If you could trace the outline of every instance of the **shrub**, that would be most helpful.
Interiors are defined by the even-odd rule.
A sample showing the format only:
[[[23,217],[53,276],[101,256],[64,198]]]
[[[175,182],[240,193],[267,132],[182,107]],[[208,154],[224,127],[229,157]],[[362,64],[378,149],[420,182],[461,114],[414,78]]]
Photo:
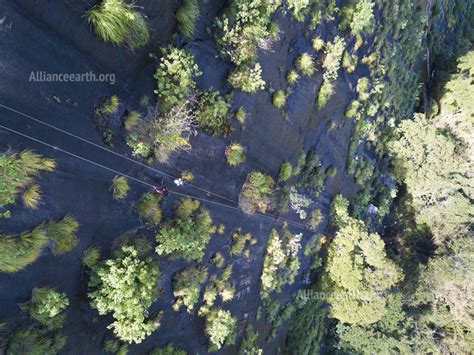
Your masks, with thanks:
[[[54,242],[51,249],[54,254],[63,254],[70,251],[78,244],[79,240],[75,234],[79,228],[79,224],[75,218],[71,215],[67,215],[60,221],[55,223],[51,222],[47,223],[45,227],[49,238]]]
[[[350,118],[356,116],[356,115],[358,112],[360,106],[360,102],[356,100],[352,100],[347,107],[345,113],[345,117]]]
[[[130,188],[127,178],[123,176],[119,175],[118,175],[116,176],[115,176],[112,182],[110,189],[112,191],[113,197],[116,200],[120,200],[125,198]]]
[[[334,198],[331,204],[330,209],[330,215],[332,223],[337,227],[340,228],[344,226],[348,223],[349,219],[349,212],[348,214],[349,203],[347,199],[342,196],[343,195],[338,194]]]
[[[342,65],[346,70],[346,71],[350,73],[354,72],[355,69],[357,64],[358,59],[357,55],[352,55],[347,51],[345,51],[342,60]]]
[[[140,217],[147,223],[156,225],[160,223],[162,216],[161,207],[160,209],[161,200],[161,196],[157,194],[151,193],[144,193],[140,199],[135,205],[135,209]]]
[[[322,37],[316,36],[312,39],[312,46],[315,51],[319,51],[324,48],[325,43],[323,39],[320,38]]]
[[[263,353],[263,349],[258,349],[256,344],[258,339],[259,334],[257,330],[249,323],[245,327],[245,335],[241,343],[238,351],[238,355],[244,355],[253,354],[258,355]]]
[[[24,268],[35,261],[40,255],[42,249],[48,244],[49,239],[45,230],[44,226],[40,226],[28,232],[24,232],[18,236],[10,236],[0,235],[0,271],[5,272],[16,272]]]
[[[368,77],[363,77],[358,79],[356,87],[356,91],[357,91],[359,95],[359,99],[362,101],[366,101],[369,98],[370,94],[368,90],[369,88],[370,82]]]
[[[118,96],[114,95],[112,95],[104,100],[101,104],[96,107],[95,112],[96,115],[106,115],[111,114],[117,112],[117,111],[119,107],[119,100]]]
[[[281,181],[283,182],[288,180],[292,175],[292,167],[290,163],[289,162],[285,162],[281,165],[279,175],[279,181]]]
[[[32,354],[53,355],[59,353],[66,343],[66,337],[60,333],[56,333],[50,336],[45,330],[35,327],[31,327],[26,329],[19,329],[15,331],[8,341],[7,347],[5,351],[5,355]]]
[[[130,111],[124,120],[124,126],[127,131],[130,131],[134,129],[141,121],[141,114],[137,111]]]
[[[108,326],[121,341],[139,343],[156,329],[158,325],[154,320],[147,319],[148,309],[155,299],[155,289],[159,275],[158,267],[152,259],[141,257],[133,246],[121,246],[114,254],[112,259],[105,260],[93,268],[91,277],[88,285],[91,290],[88,294],[91,300],[91,306],[99,311],[100,316],[111,313],[114,319],[113,323]]]
[[[265,82],[262,78],[262,70],[260,64],[256,63],[252,69],[252,67],[242,66],[236,68],[229,76],[228,80],[231,85],[236,88],[245,92],[249,93],[253,93],[258,90],[262,90],[265,86]]]
[[[298,73],[294,70],[289,70],[287,74],[287,77],[286,77],[289,84],[292,84],[296,82],[299,78],[299,77]]]
[[[329,167],[326,171],[326,176],[330,177],[334,177],[337,173],[337,168],[333,166]]]
[[[22,197],[23,203],[26,207],[33,209],[35,209],[38,207],[41,197],[40,189],[39,185],[35,184],[33,184],[27,188],[24,192]]]
[[[134,10],[132,5],[126,3],[122,0],[103,0],[86,12],[86,18],[88,22],[94,29],[97,35],[104,41],[117,45],[125,44],[129,46],[133,49],[145,45],[149,40],[149,34],[147,26],[143,16]]]
[[[303,53],[296,59],[295,64],[297,68],[302,74],[303,75],[307,76],[311,76],[314,74],[315,70],[313,59],[309,53]]]
[[[69,306],[69,300],[65,294],[49,288],[35,287],[32,291],[31,300],[23,308],[28,311],[31,317],[43,325],[50,329],[61,328],[65,315],[63,311]]]
[[[5,206],[14,203],[19,192],[31,183],[34,176],[38,174],[42,171],[53,171],[56,165],[54,160],[46,158],[31,151],[26,150],[19,153],[15,153],[8,151],[0,155],[0,217],[10,217],[10,211],[5,208]],[[24,197],[24,202],[27,207],[29,202],[33,206],[38,204],[40,196],[39,193],[39,188],[32,188]]]
[[[183,350],[179,348],[176,348],[170,344],[168,344],[160,348],[156,348],[151,351],[150,355],[187,355],[186,351]]]
[[[182,171],[180,175],[182,179],[188,181],[192,181],[194,178],[194,176],[192,172],[187,170],[183,171]]]
[[[334,85],[331,81],[324,80],[319,90],[319,91],[317,99],[317,107],[320,109],[324,107],[334,93]]]
[[[229,282],[232,272],[232,265],[227,265],[223,270],[220,277],[213,275],[210,280],[205,290],[203,298],[203,304],[200,309],[198,313],[201,316],[206,315],[211,311],[214,304],[218,296],[220,296],[222,302],[226,302],[232,300],[235,292],[234,286]]]
[[[176,273],[173,277],[173,294],[176,300],[173,307],[177,312],[182,304],[186,307],[188,313],[192,312],[195,304],[198,302],[201,286],[207,278],[207,270],[203,267],[188,267]]]
[[[231,345],[235,343],[236,325],[236,320],[229,311],[220,309],[213,309],[206,315],[206,319],[205,332],[208,335],[210,343],[209,351],[219,350],[223,345]]]
[[[175,48],[170,45],[161,49],[162,56],[160,59],[159,65],[153,77],[157,80],[157,90],[154,91],[158,96],[160,107],[165,112],[169,110],[178,103],[187,100],[197,86],[193,78],[202,74],[199,69],[195,61],[194,55],[184,49]]]
[[[92,246],[88,248],[84,251],[81,261],[82,260],[83,265],[88,268],[91,269],[97,264],[100,258],[100,249],[97,247]]]
[[[338,72],[340,68],[341,61],[345,46],[345,41],[341,37],[337,36],[332,43],[327,44],[325,52],[326,56],[323,62],[323,66],[324,72],[323,77],[325,81],[331,81],[336,80],[338,76]]]
[[[178,29],[185,38],[191,38],[195,31],[196,27],[196,22],[200,14],[199,4],[198,0],[183,0],[181,4],[178,8],[175,15],[177,23]]]
[[[321,210],[320,209],[316,209],[311,212],[307,222],[307,224],[310,228],[315,229],[316,229],[320,222],[321,222],[322,218]]]
[[[235,116],[236,120],[242,125],[246,124],[245,123],[246,115],[245,109],[242,107],[238,107],[240,108],[236,111]]]
[[[277,108],[281,108],[285,105],[286,101],[286,96],[284,91],[283,90],[279,90],[275,92],[273,96],[273,105],[277,107]]]
[[[237,231],[233,232],[231,236],[232,242],[230,249],[230,254],[233,255],[242,255],[244,252],[245,248],[248,244],[252,245],[258,242],[254,239],[253,239],[251,234],[249,233],[241,233],[240,229]],[[246,256],[250,255],[248,251],[249,250],[245,251]]]
[[[299,21],[303,21],[305,16],[308,12],[310,5],[310,0],[288,0],[288,8],[291,12],[294,18]]]
[[[299,183],[302,186],[307,189],[313,189],[316,196],[322,188],[324,184],[324,180],[325,176],[323,171],[321,162],[315,150],[313,149],[308,151],[302,171],[301,176]]]
[[[353,36],[363,33],[370,33],[373,31],[374,23],[374,15],[373,8],[375,4],[372,0],[359,0],[356,5],[355,9],[350,26],[351,28],[351,32]]]
[[[180,202],[175,211],[175,217],[161,228],[156,237],[158,244],[155,250],[158,255],[169,255],[175,257],[198,261],[202,259],[203,255],[211,234],[210,230],[212,225],[212,220],[208,210],[200,208],[199,202],[188,198],[183,198]]]
[[[236,166],[244,162],[246,158],[245,155],[245,148],[241,145],[238,143],[233,142],[226,148],[225,153],[228,164],[231,166]]]
[[[271,196],[273,192],[274,180],[269,176],[259,172],[254,171],[249,174],[242,188],[239,201],[240,206],[244,212],[249,213],[259,212],[263,213],[268,209],[271,204]]]
[[[197,110],[196,117],[199,128],[208,132],[213,135],[224,135],[229,132],[228,117],[229,104],[219,95],[219,92],[210,90],[201,95],[197,103]]]
[[[213,256],[211,260],[211,261],[216,267],[220,268],[224,266],[225,262],[225,258],[222,253],[218,252],[215,252]]]

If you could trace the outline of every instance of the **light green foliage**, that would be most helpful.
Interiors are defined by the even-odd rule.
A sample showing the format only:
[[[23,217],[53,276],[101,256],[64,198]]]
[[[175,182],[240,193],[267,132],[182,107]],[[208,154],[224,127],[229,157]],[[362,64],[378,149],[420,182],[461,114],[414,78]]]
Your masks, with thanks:
[[[289,84],[292,84],[298,81],[299,77],[298,73],[294,70],[290,70],[289,72],[288,70],[287,76],[286,78]]]
[[[294,18],[298,20],[299,21],[303,21],[305,16],[307,13],[309,9],[310,4],[310,0],[288,0],[288,8],[291,12]]]
[[[283,162],[280,168],[279,177],[279,181],[283,181],[282,182],[286,181],[292,176],[292,172],[293,170],[291,164],[288,162]]]
[[[130,111],[123,121],[124,126],[127,131],[130,131],[134,129],[140,123],[141,119],[141,114],[137,111]]]
[[[42,249],[48,244],[49,239],[44,226],[39,226],[32,230],[33,231],[24,232],[18,236],[14,236],[0,235],[0,271],[10,273],[19,271],[35,261],[40,255]]]
[[[324,72],[323,77],[325,81],[332,81],[336,80],[338,76],[338,72],[340,68],[341,61],[345,46],[345,42],[343,38],[337,36],[332,43],[327,43],[325,50],[326,56],[322,65]]]
[[[206,315],[206,319],[205,332],[209,337],[210,345],[209,350],[211,351],[220,349],[224,345],[230,345],[235,343],[236,325],[236,320],[229,311],[221,309],[213,309]]]
[[[203,303],[198,313],[200,316],[204,316],[211,312],[214,305],[219,295],[221,302],[227,302],[233,299],[235,291],[235,287],[229,281],[232,274],[232,265],[227,265],[222,271],[222,272],[219,278],[218,275],[212,275],[206,288],[203,297]]]
[[[316,229],[322,219],[322,215],[320,209],[316,209],[311,212],[307,222],[307,224],[310,228],[315,229]]]
[[[68,215],[58,222],[48,222],[45,226],[46,232],[48,236],[54,243],[52,249],[53,254],[62,254],[70,251],[78,244],[79,240],[76,235],[75,235],[79,227],[79,224],[75,218],[70,215]]]
[[[155,92],[158,96],[160,107],[163,111],[168,111],[179,102],[187,100],[196,87],[194,77],[201,75],[193,54],[184,49],[174,48],[176,47],[168,46],[161,49],[162,56],[160,59],[159,64],[154,76],[157,81],[157,88]]]
[[[31,301],[25,306],[31,317],[43,325],[50,329],[61,328],[63,322],[65,317],[64,310],[69,306],[69,300],[65,294],[49,288],[35,287],[32,291]]]
[[[57,355],[66,343],[66,338],[62,333],[57,333],[50,335],[46,331],[36,327],[31,327],[29,328],[16,330],[10,338],[5,351],[5,355],[31,354],[46,355]]]
[[[245,155],[245,148],[241,145],[238,143],[233,142],[226,148],[225,153],[228,164],[231,166],[236,166],[244,162],[246,158]]]
[[[260,212],[264,213],[271,205],[271,198],[274,186],[274,181],[271,177],[260,172],[254,171],[249,174],[242,188],[239,200],[239,205],[245,213],[249,213]]]
[[[228,116],[229,104],[221,97],[217,91],[209,90],[201,95],[197,103],[197,108],[196,117],[199,128],[206,131],[215,136],[224,135],[229,131]]]
[[[225,263],[225,258],[222,253],[218,252],[214,253],[211,259],[212,264],[219,268],[223,267]]]
[[[463,191],[472,191],[468,183],[469,165],[468,160],[457,152],[463,147],[458,147],[447,131],[445,126],[439,125],[421,114],[416,114],[413,120],[403,120],[397,129],[398,139],[391,141],[390,149],[396,157],[395,166],[397,176],[404,181],[413,200],[413,206],[418,212],[415,219],[421,224],[429,225],[438,243],[442,241],[448,236],[452,236],[461,227],[471,222],[474,211],[473,206]]]
[[[41,198],[41,194],[39,185],[35,184],[31,184],[23,193],[22,198],[23,203],[25,207],[33,209],[37,209],[39,205]]]
[[[249,233],[242,233],[240,229],[234,232],[233,232],[231,236],[232,242],[230,249],[230,254],[233,255],[241,255],[244,253],[248,258],[249,254],[249,249],[245,250],[245,249],[247,245],[248,244],[252,245],[256,243],[256,239],[253,239],[251,234]]]
[[[88,294],[91,300],[91,306],[99,311],[100,315],[112,314],[114,321],[107,327],[113,330],[114,334],[123,341],[139,343],[157,328],[157,324],[152,320],[148,319],[148,310],[155,298],[155,289],[159,275],[158,267],[152,259],[140,257],[136,248],[132,246],[123,246],[113,254],[113,258],[101,262],[94,268],[88,285],[91,290]]]
[[[245,334],[241,343],[238,351],[238,355],[262,355],[263,353],[262,349],[257,348],[257,343],[259,335],[258,331],[249,323],[245,327]]]
[[[331,221],[336,227],[340,228],[346,225],[349,221],[348,206],[349,208],[349,201],[345,198],[341,194],[336,195],[331,203],[330,212]]]
[[[370,82],[368,77],[363,77],[358,79],[356,89],[359,95],[359,99],[362,101],[367,101],[370,95],[369,90]]]
[[[270,233],[267,243],[266,252],[263,261],[263,265],[261,277],[260,296],[262,300],[268,300],[273,292],[279,293],[283,285],[288,284],[292,284],[299,269],[300,263],[298,257],[298,253],[301,246],[301,240],[302,234],[293,235],[285,227],[282,237],[274,228]]]
[[[172,344],[168,344],[160,348],[156,348],[151,351],[150,355],[187,355],[186,351],[183,350],[179,348],[175,348]]]
[[[387,297],[382,293],[387,291],[402,279],[402,273],[394,263],[386,257],[385,244],[378,234],[366,232],[364,223],[350,218],[346,225],[339,230],[329,247],[326,269],[327,273],[325,284],[329,292],[328,301],[330,305],[330,315],[343,323],[366,325],[379,321],[385,315],[387,304]]]
[[[334,177],[337,173],[337,168],[333,166],[329,167],[326,171],[326,176],[329,177]]]
[[[246,115],[245,109],[242,107],[238,107],[240,108],[236,111],[235,116],[236,120],[242,125],[246,124],[245,123]]]
[[[347,107],[345,113],[345,117],[350,118],[356,116],[356,115],[358,112],[360,106],[360,102],[356,100],[352,100]]]
[[[104,100],[101,104],[96,107],[94,111],[96,115],[106,115],[115,113],[118,110],[120,102],[118,96],[114,95],[112,95]]]
[[[30,185],[33,181],[33,177],[43,171],[53,171],[56,165],[54,160],[46,158],[31,151],[27,150],[18,153],[8,152],[0,154],[0,218],[5,217],[10,217],[10,211],[5,206],[14,203],[19,192]]]
[[[195,31],[196,27],[196,22],[199,17],[200,13],[199,3],[198,0],[183,0],[181,4],[178,8],[175,15],[177,23],[178,28],[182,35],[187,39],[191,38]]]
[[[346,70],[346,71],[350,73],[354,72],[358,62],[358,56],[354,54],[351,55],[348,51],[345,51],[342,60],[342,65]]]
[[[278,90],[273,94],[273,98],[272,101],[273,105],[277,107],[277,108],[281,108],[285,106],[286,100],[286,95],[284,91],[282,90]]]
[[[112,181],[112,183],[110,189],[112,191],[113,197],[116,200],[121,200],[125,198],[130,188],[127,178],[123,176],[119,175],[116,175]]]
[[[228,78],[229,83],[234,87],[245,92],[249,93],[253,93],[259,90],[263,90],[265,86],[265,82],[262,78],[262,70],[260,64],[256,63],[253,67],[242,66],[237,68],[231,72]]]
[[[321,109],[322,108],[324,107],[334,93],[334,85],[331,81],[324,80],[319,90],[318,96],[317,99],[317,107]]]
[[[100,258],[100,249],[97,247],[91,246],[84,251],[82,259],[82,264],[86,267],[90,269],[92,269],[98,262]]]
[[[169,255],[175,257],[198,261],[202,259],[206,247],[211,235],[210,231],[212,224],[212,220],[208,210],[200,207],[199,202],[188,198],[183,198],[180,202],[176,209],[174,218],[166,223],[159,231],[156,237],[158,244],[156,251],[158,255]]]
[[[183,304],[190,314],[193,310],[194,306],[197,302],[199,297],[202,283],[207,279],[207,270],[203,267],[188,267],[176,273],[173,277],[173,294],[176,300],[173,309],[178,310]]]
[[[300,174],[306,163],[306,156],[307,156],[306,152],[302,149],[298,157],[297,163],[295,167],[293,169],[293,173],[292,171],[293,176],[297,176]]]
[[[312,56],[308,53],[303,53],[296,59],[295,64],[297,68],[301,73],[302,75],[307,76],[311,76],[314,74],[315,70],[315,65]]]
[[[364,33],[372,33],[374,29],[374,13],[373,9],[375,4],[372,0],[358,0],[352,18],[350,25],[351,29],[351,32],[353,36]]]
[[[135,209],[141,218],[147,223],[153,224],[155,225],[160,223],[162,217],[162,213],[160,205],[161,205],[161,196],[157,194],[151,193],[144,193],[140,199],[135,205]]]
[[[141,14],[134,10],[133,5],[129,4],[122,0],[103,0],[86,12],[85,16],[88,22],[94,29],[97,35],[103,40],[111,43],[115,45],[127,45],[133,49],[140,47],[148,43],[149,39],[149,32],[144,18]]]
[[[319,51],[324,48],[325,43],[323,39],[321,37],[317,36],[315,36],[312,40],[312,46],[315,51]]]
[[[300,193],[296,190],[294,186],[291,186],[290,191],[289,198],[290,206],[298,215],[301,220],[302,220],[306,219],[307,215],[306,209],[309,207],[312,202],[312,200],[304,195]]]

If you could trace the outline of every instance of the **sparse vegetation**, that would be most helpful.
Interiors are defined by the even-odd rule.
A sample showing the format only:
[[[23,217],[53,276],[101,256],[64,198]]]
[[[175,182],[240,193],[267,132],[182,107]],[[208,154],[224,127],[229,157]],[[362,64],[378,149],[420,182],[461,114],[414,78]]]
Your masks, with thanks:
[[[173,309],[178,310],[183,304],[190,314],[193,310],[194,306],[197,302],[200,294],[201,286],[207,278],[207,270],[202,267],[188,267],[176,273],[173,277],[173,294],[175,298],[175,302],[173,305]]]
[[[235,116],[236,120],[243,126],[245,124],[246,114],[245,109],[242,107],[238,107],[240,108],[236,111]]]
[[[274,181],[271,177],[260,172],[251,172],[247,177],[246,181],[242,187],[239,201],[239,205],[245,213],[264,212],[271,206],[272,202],[271,198],[273,193]]]
[[[252,67],[239,67],[230,73],[228,80],[231,85],[236,88],[245,92],[249,93],[253,93],[259,90],[263,90],[265,87],[265,82],[262,78],[262,70],[259,62]]]
[[[149,193],[144,193],[140,199],[139,199],[135,205],[135,209],[140,217],[147,223],[156,225],[160,223],[162,217],[162,213],[160,205],[161,205],[161,196],[157,194]]]
[[[249,257],[250,253],[249,249],[246,249],[246,247],[256,244],[257,240],[253,238],[250,233],[242,233],[240,229],[234,232],[233,232],[231,236],[232,242],[230,249],[230,255],[240,255],[244,254],[245,256]]]
[[[116,175],[112,181],[112,183],[110,189],[112,191],[113,197],[116,200],[121,200],[125,198],[130,188],[127,178],[123,176],[119,175]]]
[[[113,95],[103,100],[103,102],[95,108],[95,113],[97,116],[104,115],[108,115],[117,112],[120,103],[119,99],[117,95]]]
[[[321,109],[322,108],[324,107],[334,93],[334,84],[329,81],[324,80],[319,90],[319,92],[317,98],[317,107]]]

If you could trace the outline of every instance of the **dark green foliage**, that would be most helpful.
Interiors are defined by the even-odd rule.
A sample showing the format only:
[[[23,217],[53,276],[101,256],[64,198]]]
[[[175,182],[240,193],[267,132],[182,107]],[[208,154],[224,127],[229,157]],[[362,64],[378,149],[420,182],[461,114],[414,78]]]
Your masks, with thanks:
[[[224,266],[225,262],[225,257],[219,252],[217,252],[212,256],[211,261],[216,267],[220,268]]]
[[[155,251],[160,255],[169,255],[175,257],[198,261],[202,259],[206,247],[211,235],[212,219],[207,209],[201,208],[199,202],[188,198],[183,198],[175,209],[175,217],[169,221],[161,228],[156,237],[158,244]]]
[[[100,258],[100,249],[97,247],[91,246],[84,251],[82,259],[82,264],[88,268],[91,269],[96,265]]]
[[[238,351],[238,355],[242,355],[259,354],[262,350],[257,348],[256,344],[258,339],[259,334],[257,330],[250,324],[247,324],[245,328],[245,334],[241,343]]]
[[[33,327],[25,329],[19,329],[15,331],[8,341],[8,344],[5,353],[9,355],[29,354],[34,355],[57,355],[59,351],[63,348],[66,342],[66,338],[63,334],[59,333],[50,334],[39,328]]]
[[[311,212],[307,222],[307,225],[311,228],[316,229],[320,222],[321,222],[322,216],[320,209],[316,209]]]
[[[299,185],[303,186],[303,187],[308,189],[312,189],[315,195],[318,194],[324,185],[325,174],[323,170],[321,162],[315,150],[310,150],[307,154],[304,165],[302,169],[299,181]]]
[[[26,312],[27,310],[31,317],[49,329],[61,328],[65,317],[64,311],[70,303],[67,297],[64,293],[58,292],[52,289],[39,287],[35,287],[32,291],[31,300],[23,307]]]
[[[349,220],[349,215],[348,211],[349,203],[347,199],[342,196],[343,195],[337,194],[334,198],[331,204],[330,211],[331,223],[332,221],[333,225],[340,228],[347,224]]]
[[[46,231],[49,238],[53,241],[53,245],[51,249],[54,254],[62,254],[66,253],[70,251],[78,244],[79,240],[76,235],[75,235],[79,227],[79,224],[75,218],[70,215],[68,215],[58,222],[50,222],[45,225]]]
[[[162,216],[161,208],[160,207],[162,199],[160,195],[151,193],[144,193],[140,199],[135,205],[135,209],[139,215],[145,222],[156,225],[160,223]]]
[[[197,103],[197,109],[196,116],[199,128],[206,131],[215,136],[228,134],[230,127],[228,123],[228,113],[229,105],[219,94],[219,92],[210,90],[202,94]]]
[[[178,28],[182,35],[186,38],[191,38],[195,31],[196,23],[197,19],[199,18],[200,12],[199,4],[198,0],[183,0],[181,4],[178,8],[175,14]]]
[[[231,237],[232,239],[232,243],[230,249],[230,254],[233,255],[242,255],[247,245],[254,245],[257,241],[251,237],[253,236],[249,233],[242,233],[240,229],[232,233]],[[248,257],[249,255],[249,250],[247,249],[244,254]]]
[[[103,0],[86,12],[85,16],[90,25],[93,27],[97,35],[104,41],[117,45],[125,44],[133,49],[145,45],[149,39],[149,32],[144,18],[141,14],[134,10],[133,6],[122,0]]]
[[[281,165],[279,175],[279,181],[285,182],[286,181],[292,176],[292,167],[290,163],[289,162],[285,162]]]
[[[207,270],[203,267],[188,267],[176,273],[173,277],[173,294],[176,300],[172,308],[178,311],[182,304],[184,305],[189,313],[192,313],[194,306],[197,302],[201,291],[201,286],[207,278]]]
[[[186,351],[183,350],[179,348],[175,348],[172,344],[168,344],[160,348],[156,348],[151,351],[149,355],[187,355]]]
[[[106,115],[114,113],[118,110],[119,104],[119,100],[118,96],[114,95],[112,95],[104,100],[100,105],[96,107],[95,112],[96,115]]]
[[[249,213],[260,212],[264,213],[270,206],[272,202],[271,198],[273,191],[274,181],[271,177],[260,172],[255,171],[248,174],[246,181],[242,187],[241,193],[239,201],[239,205],[245,213]]]
[[[113,198],[116,200],[121,200],[125,198],[130,188],[126,177],[119,175],[118,175],[113,178],[112,184],[110,188],[113,194]]]

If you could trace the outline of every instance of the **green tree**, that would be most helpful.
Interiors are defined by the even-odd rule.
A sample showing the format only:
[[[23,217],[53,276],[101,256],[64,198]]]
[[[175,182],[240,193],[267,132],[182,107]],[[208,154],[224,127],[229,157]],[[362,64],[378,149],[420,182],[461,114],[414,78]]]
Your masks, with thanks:
[[[31,317],[49,328],[60,328],[66,315],[62,312],[69,306],[69,301],[66,295],[53,289],[40,287],[35,287],[32,291],[31,301],[25,305],[25,309],[29,312]]]
[[[206,322],[205,331],[209,338],[210,342],[210,350],[216,350],[220,349],[224,345],[230,345],[235,343],[236,320],[228,310],[218,309],[214,309],[209,312],[206,316]]]

